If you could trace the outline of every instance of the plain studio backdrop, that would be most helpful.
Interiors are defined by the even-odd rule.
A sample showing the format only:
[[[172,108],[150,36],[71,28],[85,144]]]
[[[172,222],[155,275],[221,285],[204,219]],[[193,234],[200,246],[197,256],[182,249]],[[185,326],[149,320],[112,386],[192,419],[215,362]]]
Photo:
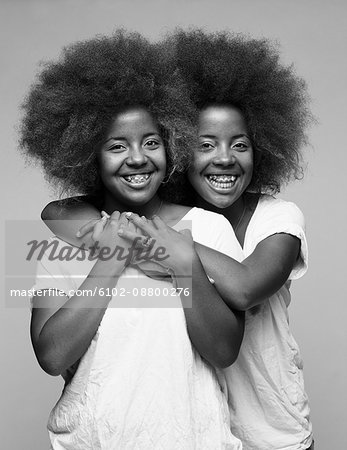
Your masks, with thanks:
[[[56,58],[64,45],[100,34],[107,34],[120,27],[140,32],[154,40],[174,27],[203,27],[207,30],[227,30],[246,33],[253,37],[267,37],[278,41],[285,62],[294,62],[298,73],[307,80],[313,101],[312,109],[319,122],[310,131],[311,146],[306,149],[307,172],[304,179],[291,185],[281,196],[296,202],[305,214],[310,254],[309,272],[303,279],[293,283],[290,311],[291,327],[301,348],[305,363],[305,382],[310,401],[317,450],[347,449],[346,429],[346,386],[347,364],[345,263],[346,247],[346,145],[347,65],[346,61],[347,5],[343,0],[238,0],[123,0],[0,0],[1,68],[1,176],[3,220],[1,224],[3,244],[5,240],[4,224],[7,219],[38,219],[43,206],[57,195],[44,180],[39,168],[26,165],[17,148],[20,105],[38,69],[39,61]],[[30,308],[6,308],[4,296],[1,308],[1,449],[38,450],[49,448],[46,427],[48,414],[60,395],[63,384],[61,377],[52,378],[41,370],[34,357],[29,337]],[[0,270],[5,274],[3,257]]]

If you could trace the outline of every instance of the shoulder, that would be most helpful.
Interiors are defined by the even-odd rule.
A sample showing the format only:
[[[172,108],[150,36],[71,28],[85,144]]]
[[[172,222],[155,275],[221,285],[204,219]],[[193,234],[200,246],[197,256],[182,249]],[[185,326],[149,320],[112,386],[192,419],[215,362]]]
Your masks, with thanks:
[[[295,223],[304,228],[305,224],[304,216],[301,210],[295,203],[278,198],[268,195],[263,194],[259,198],[258,205],[256,209],[256,213],[254,218],[260,221],[264,220],[269,221],[275,220],[276,221],[289,221]]]
[[[166,214],[169,221],[173,221],[177,223],[179,221],[192,221],[195,225],[199,224],[200,228],[205,225],[210,227],[209,229],[211,230],[211,226],[218,226],[226,228],[229,230],[232,228],[228,220],[221,214],[209,211],[201,208],[195,207],[186,206],[170,203],[172,204],[167,204],[168,210],[168,214]]]
[[[211,220],[215,220],[221,222],[225,222],[229,223],[227,219],[221,214],[203,209],[204,208],[194,207],[190,209],[189,214],[193,217],[203,218]]]
[[[240,246],[238,242],[233,229],[229,221],[221,214],[194,207],[183,220],[191,221],[191,228],[194,241],[218,251],[234,257],[238,260],[242,260],[243,258],[242,252],[240,252]]]
[[[246,256],[249,256],[255,249],[260,242],[271,236],[279,234],[285,234],[290,235],[300,240],[300,254],[289,278],[291,279],[298,278],[304,274],[307,270],[308,252],[305,231],[305,222],[304,217],[301,211],[295,203],[273,197],[269,195],[261,195],[255,212],[252,218],[246,233],[246,237],[244,247]]]
[[[208,226],[210,231],[214,229],[211,227],[220,227],[225,228],[232,231],[233,229],[229,221],[225,218],[223,214],[218,213],[206,210],[198,207],[193,207],[187,215],[187,219],[195,220],[205,224]]]

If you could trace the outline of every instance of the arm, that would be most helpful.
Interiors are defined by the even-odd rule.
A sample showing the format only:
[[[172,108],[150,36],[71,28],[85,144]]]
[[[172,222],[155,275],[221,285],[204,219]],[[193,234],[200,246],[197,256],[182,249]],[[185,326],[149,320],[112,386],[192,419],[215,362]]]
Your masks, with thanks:
[[[287,280],[299,255],[300,249],[300,240],[294,236],[284,233],[279,233],[268,237],[259,243],[252,254],[241,263],[240,263],[229,257],[213,250],[200,244],[195,244],[196,249],[208,275],[214,279],[216,288],[227,304],[232,308],[245,311],[260,303],[279,290],[279,289]]]
[[[217,367],[224,368],[229,366],[234,363],[238,355],[242,341],[244,330],[244,313],[240,311],[234,311],[229,308],[223,300],[217,291],[207,278],[204,268],[196,252],[191,258],[190,267],[186,274],[191,274],[191,281],[189,284],[189,278],[178,278],[177,283],[179,287],[183,288],[187,287],[190,294],[191,307],[184,308],[187,325],[188,333],[192,342],[200,354],[213,365]],[[183,266],[179,265],[179,273],[183,274]]]
[[[198,256],[194,249],[193,241],[190,233],[185,235],[177,232],[166,225],[160,218],[155,218],[150,224],[134,214],[129,217],[138,229],[155,239],[154,254],[156,248],[164,247],[169,258],[160,263],[174,273],[178,288],[188,288],[192,307],[184,308],[188,332],[192,342],[200,354],[212,364],[218,367],[226,367],[230,365],[236,360],[242,340],[244,328],[244,316],[242,312],[234,313],[225,303],[208,279]],[[124,232],[124,236],[131,241],[140,236],[136,233]],[[182,301],[186,301],[188,297],[182,297]]]
[[[70,298],[58,296],[53,297],[48,295],[48,291],[45,291],[43,296],[36,296],[33,300],[33,309],[31,323],[31,337],[35,353],[42,368],[51,375],[59,375],[79,359],[86,351],[96,332],[111,298],[104,296],[78,295]],[[86,279],[78,289],[83,290],[92,290],[102,288],[113,288],[117,283],[118,279],[124,268],[124,260],[120,261],[115,257],[108,260],[98,259]],[[122,220],[118,221],[119,212],[113,214],[104,231],[99,246],[108,246],[125,245],[120,238],[115,241],[119,224]]]
[[[79,246],[84,244],[88,247],[93,246],[94,242],[91,231],[79,238],[76,235],[82,224],[88,222],[94,218],[97,222],[100,218],[100,212],[92,198],[84,196],[86,197],[75,197],[49,203],[44,209],[41,214],[41,217],[47,227],[58,237],[72,245]]]

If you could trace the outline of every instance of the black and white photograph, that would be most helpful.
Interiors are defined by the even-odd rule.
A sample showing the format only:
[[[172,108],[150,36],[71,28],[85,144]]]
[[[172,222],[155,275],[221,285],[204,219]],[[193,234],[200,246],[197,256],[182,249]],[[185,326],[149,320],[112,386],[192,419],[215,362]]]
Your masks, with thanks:
[[[4,203],[1,224],[2,239],[1,370],[1,449],[19,450],[327,450],[347,448],[346,423],[347,329],[345,271],[346,178],[345,123],[347,119],[347,4],[342,0],[174,0],[0,0],[2,145],[1,182]]]

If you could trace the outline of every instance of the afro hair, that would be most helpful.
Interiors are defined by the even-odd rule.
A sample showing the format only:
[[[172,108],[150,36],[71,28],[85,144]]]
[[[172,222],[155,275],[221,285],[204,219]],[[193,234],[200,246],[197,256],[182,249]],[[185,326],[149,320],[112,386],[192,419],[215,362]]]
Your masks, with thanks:
[[[309,100],[305,82],[296,75],[293,67],[281,64],[276,46],[266,39],[251,39],[244,35],[225,33],[207,33],[201,30],[175,30],[162,44],[170,48],[174,47],[177,59],[175,63],[186,83],[192,103],[200,110],[210,104],[228,104],[237,107],[245,118],[255,152],[255,165],[253,178],[248,189],[257,192],[277,193],[287,181],[303,176],[301,150],[307,142],[305,131],[312,118],[308,106]]]
[[[97,195],[102,187],[98,174],[97,157],[98,144],[108,124],[116,112],[125,107],[138,105],[146,108],[156,119],[163,136],[167,154],[167,181],[161,189],[161,195],[165,198],[177,200],[181,176],[189,164],[195,135],[196,111],[192,106],[184,84],[175,70],[173,58],[169,51],[162,52],[158,45],[152,44],[138,34],[120,30],[109,36],[98,36],[89,40],[75,43],[63,49],[60,59],[45,63],[23,104],[24,113],[21,128],[20,146],[28,156],[40,162],[49,181],[58,182],[63,189],[62,193],[81,193],[91,195]]]

